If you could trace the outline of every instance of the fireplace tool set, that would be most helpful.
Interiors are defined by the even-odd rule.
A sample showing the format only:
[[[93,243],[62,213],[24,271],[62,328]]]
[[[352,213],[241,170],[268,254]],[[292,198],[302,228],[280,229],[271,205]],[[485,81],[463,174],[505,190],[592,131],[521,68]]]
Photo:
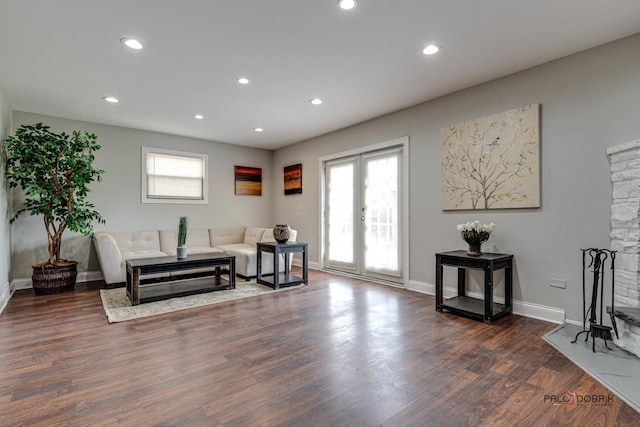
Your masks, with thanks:
[[[583,310],[583,330],[577,334],[572,343],[576,343],[580,334],[586,333],[585,342],[591,337],[593,342],[592,347],[593,352],[595,352],[595,338],[602,338],[607,349],[610,349],[607,344],[607,340],[613,340],[612,330],[618,339],[619,337],[614,315],[614,271],[616,251],[601,249],[592,248],[588,249],[581,249],[582,253],[582,265],[583,269],[582,274]],[[610,259],[611,281],[611,305],[610,318],[612,326],[607,326],[603,324],[603,310],[605,267],[606,259]],[[586,283],[586,274],[592,267],[593,279],[590,304],[587,308]],[[587,255],[590,259],[589,265],[586,265],[586,261]],[[599,307],[599,319],[598,316],[598,299],[600,300]],[[589,327],[587,330],[587,319],[589,323]]]

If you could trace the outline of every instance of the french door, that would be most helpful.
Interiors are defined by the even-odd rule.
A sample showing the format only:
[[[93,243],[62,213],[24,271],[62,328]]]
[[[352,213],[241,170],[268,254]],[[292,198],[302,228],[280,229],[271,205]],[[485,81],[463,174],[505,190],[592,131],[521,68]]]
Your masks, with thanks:
[[[402,148],[393,148],[329,161],[325,163],[325,268],[402,283],[403,278],[401,254],[401,205],[402,186],[401,180]]]

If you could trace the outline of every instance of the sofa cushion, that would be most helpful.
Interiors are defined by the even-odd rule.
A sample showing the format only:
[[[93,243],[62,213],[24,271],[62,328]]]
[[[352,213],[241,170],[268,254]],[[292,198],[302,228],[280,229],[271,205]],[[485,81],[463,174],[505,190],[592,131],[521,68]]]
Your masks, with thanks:
[[[217,227],[209,229],[210,246],[214,247],[218,247],[222,245],[234,244],[239,243],[243,243],[245,232],[245,227],[225,228],[227,227]]]
[[[119,278],[114,282],[126,282],[126,261],[132,259],[148,258],[159,257],[165,257],[168,255],[163,252],[156,250],[138,250],[134,251],[126,251],[122,252],[122,259],[120,263],[120,271]]]
[[[122,281],[121,263],[122,257],[120,250],[115,239],[111,233],[103,232],[96,232],[93,237],[93,241],[103,277],[106,283],[109,284],[116,283]]]
[[[186,242],[187,248],[192,247],[210,247],[209,230],[204,228],[196,228],[188,231]],[[168,230],[160,230],[159,232],[160,250],[168,254],[172,253],[174,255],[176,254],[177,240],[177,229],[172,229]]]
[[[208,247],[193,247],[187,245],[187,254],[191,254],[212,253],[224,253],[223,249]],[[163,252],[170,256],[177,256],[177,247]]]
[[[110,233],[113,237],[120,250],[121,254],[128,251],[151,250],[160,251],[159,232],[157,231],[135,231],[133,232],[114,232]]]
[[[254,277],[257,275],[257,249],[246,244],[245,247],[239,246],[232,248],[227,248],[225,251],[228,255],[235,256],[236,262],[236,273],[247,278]],[[262,253],[262,274],[268,274],[273,273],[273,254],[269,253]],[[281,255],[281,259],[280,268],[284,267]]]
[[[276,242],[276,241],[273,234],[273,229],[264,229],[261,239],[258,241],[263,242]]]
[[[148,258],[157,257],[163,257],[168,255],[162,251],[152,250],[138,250],[136,251],[126,251],[122,252],[122,260],[123,262],[130,259]]]
[[[228,244],[224,245],[216,246],[216,248],[228,253],[229,250],[237,250],[235,249],[242,250],[256,250],[256,246],[243,243],[231,243],[233,244]]]
[[[243,243],[251,245],[255,248],[256,242],[260,242],[266,229],[267,228],[247,227],[244,236]]]

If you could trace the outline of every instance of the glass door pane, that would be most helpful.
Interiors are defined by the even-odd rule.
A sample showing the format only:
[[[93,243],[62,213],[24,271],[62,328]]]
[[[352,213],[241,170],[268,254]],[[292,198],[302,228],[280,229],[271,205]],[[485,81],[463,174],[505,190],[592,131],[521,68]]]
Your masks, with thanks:
[[[338,270],[399,283],[403,281],[401,251],[401,183],[402,148],[393,148],[331,161],[325,164],[325,222],[324,226],[325,246],[325,255],[324,264],[326,268]]]
[[[327,182],[326,189],[326,241],[327,267],[356,270],[356,257],[355,253],[356,227],[354,213],[357,189],[354,184],[356,168],[356,159],[346,159],[338,162],[328,163],[326,171]]]
[[[365,270],[379,274],[400,276],[399,207],[399,193],[400,189],[399,170],[400,161],[398,152],[387,153],[364,156],[364,204],[362,210],[364,217],[364,264]]]

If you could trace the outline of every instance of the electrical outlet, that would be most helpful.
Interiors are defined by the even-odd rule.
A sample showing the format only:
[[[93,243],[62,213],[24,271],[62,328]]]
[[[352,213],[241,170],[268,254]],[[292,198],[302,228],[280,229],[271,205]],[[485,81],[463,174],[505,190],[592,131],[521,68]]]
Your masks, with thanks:
[[[566,280],[554,278],[550,278],[549,283],[551,287],[554,287],[564,289],[566,288]]]

